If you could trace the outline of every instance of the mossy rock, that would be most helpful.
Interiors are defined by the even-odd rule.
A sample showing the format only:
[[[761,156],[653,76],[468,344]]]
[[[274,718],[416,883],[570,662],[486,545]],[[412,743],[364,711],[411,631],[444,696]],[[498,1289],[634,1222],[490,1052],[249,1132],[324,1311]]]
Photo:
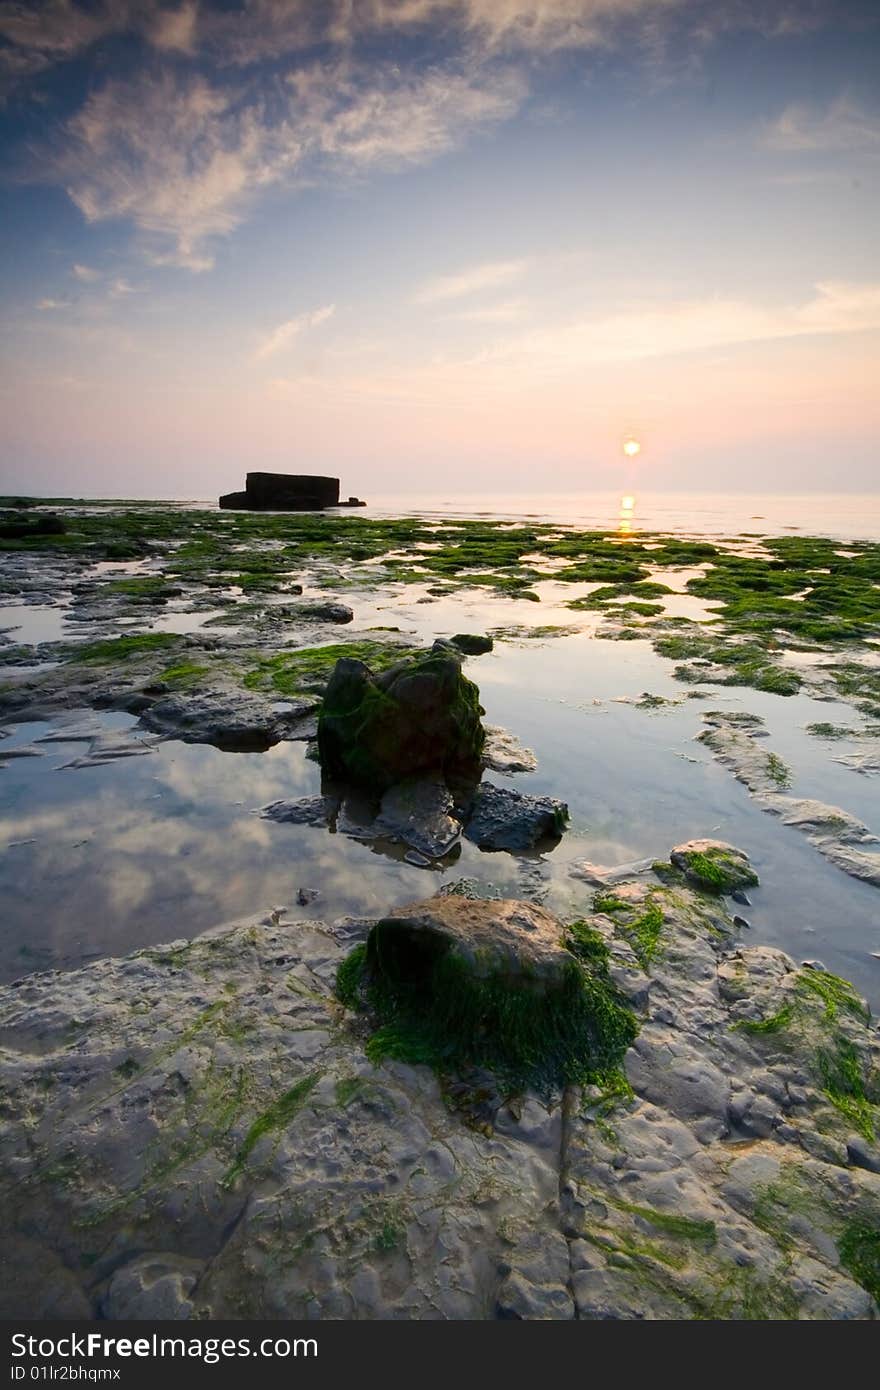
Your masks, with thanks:
[[[460,660],[452,654],[435,652],[398,663],[378,677],[360,660],[345,658],[338,661],[326,689],[318,727],[318,743],[322,768],[329,774],[376,792],[423,772],[440,771],[453,784],[471,785],[479,779],[484,740],[478,688],[462,674]]]
[[[703,892],[722,895],[758,885],[759,878],[752,868],[744,852],[721,841],[702,839],[688,842],[673,849],[670,855],[671,864],[683,873],[688,884]]]
[[[464,654],[469,655],[477,655],[484,654],[493,650],[494,642],[492,637],[479,634],[460,633],[453,636],[450,640],[451,644]]]
[[[371,1013],[375,1027],[366,1051],[375,1063],[385,1057],[430,1066],[444,1076],[459,1075],[475,1067],[491,1071],[508,1091],[532,1088],[546,1095],[567,1084],[591,1084],[617,1074],[622,1058],[637,1034],[637,1021],[609,978],[606,953],[584,952],[582,939],[567,936],[561,923],[548,911],[532,903],[513,900],[476,900],[455,896],[442,896],[401,908],[373,926],[365,946],[357,946],[339,969],[336,992],[347,1006]]]

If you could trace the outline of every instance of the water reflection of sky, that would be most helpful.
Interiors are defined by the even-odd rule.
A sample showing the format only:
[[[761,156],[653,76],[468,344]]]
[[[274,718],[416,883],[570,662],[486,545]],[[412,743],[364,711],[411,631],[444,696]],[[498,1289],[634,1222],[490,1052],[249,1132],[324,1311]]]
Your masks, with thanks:
[[[300,744],[281,744],[263,754],[227,754],[210,747],[167,742],[150,755],[97,767],[59,771],[84,745],[46,744],[44,757],[9,760],[0,778],[0,886],[3,913],[0,966],[3,978],[192,935],[210,925],[276,905],[294,906],[299,888],[320,892],[300,916],[370,915],[437,890],[441,883],[467,874],[496,882],[509,896],[519,892],[524,866],[506,854],[485,855],[464,841],[459,860],[441,871],[421,869],[327,829],[266,822],[252,812],[270,800],[317,794],[321,775]],[[715,835],[745,848],[765,881],[747,912],[753,928],[748,939],[782,945],[799,959],[819,957],[878,1000],[880,985],[877,891],[849,878],[825,862],[800,834],[760,811],[745,791],[694,739],[706,706],[753,710],[767,718],[771,746],[793,766],[796,792],[840,804],[869,822],[878,820],[876,782],[830,761],[828,748],[804,732],[803,724],[828,716],[828,707],[801,696],[786,700],[757,692],[714,689],[707,703],[690,699],[646,641],[608,642],[577,636],[502,645],[467,667],[480,686],[488,721],[509,728],[539,756],[538,772],[498,781],[568,800],[572,827],[554,852],[525,867],[545,877],[548,905],[569,916],[586,907],[585,890],[567,871],[581,860],[610,864],[665,854],[675,842],[697,835]],[[498,620],[498,601],[475,594],[474,602],[400,607],[401,624],[425,630],[479,630]],[[650,713],[616,701],[647,689],[682,703]],[[28,744],[48,726],[20,726],[3,749]],[[88,717],[111,729],[132,725],[128,715]]]

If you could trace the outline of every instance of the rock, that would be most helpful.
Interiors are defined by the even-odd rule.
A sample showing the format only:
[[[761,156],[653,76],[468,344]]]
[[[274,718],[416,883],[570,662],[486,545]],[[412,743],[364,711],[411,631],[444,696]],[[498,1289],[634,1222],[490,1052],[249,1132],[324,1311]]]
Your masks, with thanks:
[[[118,1269],[110,1280],[103,1308],[104,1317],[113,1320],[188,1320],[193,1314],[193,1304],[189,1297],[204,1267],[200,1261],[186,1259],[173,1254],[158,1253],[140,1256]]]
[[[378,929],[376,922],[291,920],[278,908],[204,934],[70,971],[34,974],[0,988],[5,1093],[0,1125],[0,1181],[15,1196],[0,1207],[4,1251],[3,1314],[12,1318],[341,1319],[572,1318],[626,1319],[877,1318],[873,1214],[880,1204],[874,1145],[853,1134],[853,1113],[829,1099],[827,1067],[836,1047],[868,1078],[880,1067],[880,1040],[866,1010],[843,992],[834,1018],[795,961],[774,947],[743,947],[726,927],[724,905],[677,882],[662,889],[662,935],[642,971],[648,981],[641,1032],[624,1057],[627,1077],[551,1095],[517,1091],[484,1064],[448,1077],[382,1048],[370,1014],[344,1010],[336,993],[338,968]],[[511,991],[553,1006],[572,959],[560,945],[561,923],[533,904],[444,896],[387,913],[390,944],[409,978],[432,949],[460,952],[468,969],[503,971]],[[624,925],[657,888],[638,878],[614,890],[633,910],[584,918],[619,970],[636,959]],[[739,1024],[783,1016],[781,1027],[751,1032]],[[728,1126],[745,1120],[750,1131],[732,1140]]]
[[[876,886],[880,886],[880,839],[860,820],[841,808],[824,804],[812,799],[769,795],[762,798],[765,809],[780,816],[783,823],[801,830],[822,855],[837,867],[852,876]]]
[[[258,694],[231,685],[213,689],[170,692],[153,701],[141,716],[141,722],[157,732],[173,735],[187,742],[206,742],[228,751],[263,751],[281,740],[289,727],[313,711],[318,701],[306,698],[282,713],[274,711],[270,702]]]
[[[2,1261],[3,1277],[0,1281],[0,1318],[5,1320],[56,1319],[82,1319],[91,1317],[91,1306],[79,1280],[54,1251],[27,1236],[11,1235],[4,1240]]]
[[[824,857],[841,870],[872,885],[880,886],[880,839],[862,822],[844,809],[822,803],[814,799],[793,797],[783,792],[788,783],[786,769],[779,759],[758,745],[756,739],[764,732],[717,713],[707,716],[712,726],[700,735],[700,740],[711,747],[717,759],[732,771],[766,812],[780,817],[783,823],[800,830]]]
[[[338,805],[338,799],[330,796],[319,795],[288,800],[278,800],[262,807],[260,813],[263,818],[282,823],[301,825],[322,826],[327,825],[335,815]]]
[[[314,510],[339,505],[339,479],[320,475],[292,475],[263,472],[248,472],[245,490],[224,495],[219,498],[220,508],[263,510]]]
[[[394,950],[401,961],[405,958],[415,973],[438,955],[451,954],[464,963],[474,978],[500,977],[512,983],[527,982],[530,989],[541,994],[565,987],[570,977],[572,956],[562,945],[563,926],[555,916],[537,905],[511,899],[481,900],[448,894],[401,907],[378,921],[368,940],[368,959]]]
[[[379,814],[374,827],[375,833],[406,845],[429,860],[439,859],[448,854],[457,843],[461,833],[461,821],[453,815],[453,796],[440,778],[421,778],[398,783],[387,790],[382,797]]]
[[[670,863],[682,872],[689,884],[701,891],[717,894],[730,894],[735,890],[758,885],[758,877],[751,868],[747,856],[741,851],[723,842],[707,839],[689,841],[673,849],[670,855]]]
[[[338,660],[326,689],[318,727],[318,745],[324,772],[376,792],[425,772],[439,773],[455,783],[473,783],[478,778],[484,739],[478,688],[462,675],[460,661],[450,655],[432,653],[398,663],[378,677],[362,662],[348,657]]]
[[[532,850],[545,842],[558,841],[566,826],[568,809],[565,803],[555,798],[530,796],[511,789],[484,782],[479,787],[472,800],[465,828],[465,836],[483,850],[521,852]]]
[[[462,653],[468,655],[478,655],[492,651],[495,643],[491,637],[477,634],[460,633],[453,636],[450,640],[451,644]]]
[[[310,601],[285,606],[285,614],[297,619],[309,621],[322,621],[338,624],[346,624],[352,621],[354,617],[354,612],[349,606],[338,602],[324,601]],[[271,609],[268,614],[271,618]]]
[[[850,1162],[856,1166],[874,1173],[880,1173],[880,1146],[868,1143],[861,1135],[853,1135],[847,1141],[846,1148]]]
[[[538,762],[533,750],[524,747],[512,733],[497,726],[485,725],[486,738],[483,754],[483,762],[484,766],[500,773],[530,772],[537,770]]]

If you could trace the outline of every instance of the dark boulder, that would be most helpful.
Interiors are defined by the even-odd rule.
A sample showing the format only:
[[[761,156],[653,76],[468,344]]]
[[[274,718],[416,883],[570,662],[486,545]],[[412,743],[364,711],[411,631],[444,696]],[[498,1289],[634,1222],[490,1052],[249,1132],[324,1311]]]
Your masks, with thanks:
[[[473,798],[464,834],[481,849],[489,851],[507,851],[515,853],[533,850],[546,843],[558,841],[568,822],[568,806],[557,798],[531,796],[512,789],[484,782],[478,788]]]
[[[326,689],[318,727],[319,758],[326,774],[379,793],[405,779],[430,771],[441,772],[452,784],[471,785],[479,779],[484,739],[478,688],[462,674],[460,660],[451,654],[434,652],[398,663],[378,677],[361,661],[345,657],[338,661]]]
[[[452,645],[465,655],[477,655],[486,653],[493,650],[494,643],[491,637],[478,634],[461,633],[453,636],[450,640]]]

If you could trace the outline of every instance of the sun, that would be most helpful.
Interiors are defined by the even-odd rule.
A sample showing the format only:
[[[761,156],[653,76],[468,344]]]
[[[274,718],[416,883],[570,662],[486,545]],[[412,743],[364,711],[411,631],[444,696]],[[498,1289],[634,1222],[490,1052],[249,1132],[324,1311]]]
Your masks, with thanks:
[[[628,457],[635,457],[641,452],[641,444],[635,438],[627,438],[623,444],[623,453]]]

